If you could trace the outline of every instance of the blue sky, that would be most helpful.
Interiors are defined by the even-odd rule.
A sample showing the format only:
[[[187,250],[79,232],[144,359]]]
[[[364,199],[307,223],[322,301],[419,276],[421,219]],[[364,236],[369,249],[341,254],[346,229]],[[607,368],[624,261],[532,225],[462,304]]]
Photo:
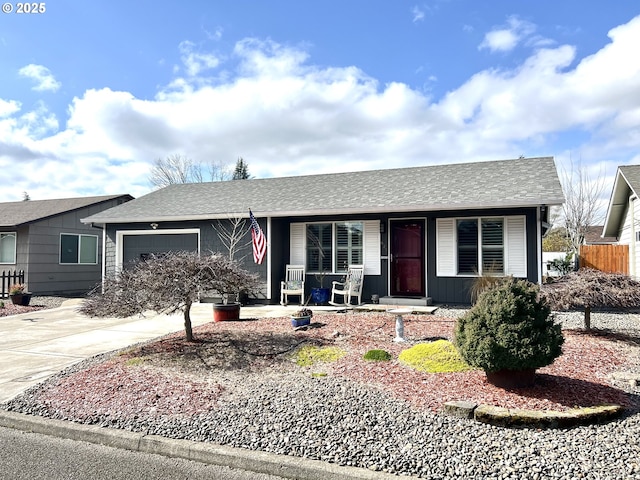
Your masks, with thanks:
[[[421,2],[399,0],[247,1],[59,1],[44,2],[44,13],[19,14],[15,12],[0,14],[0,201],[21,200],[25,191],[34,199],[124,193],[140,196],[150,191],[149,170],[156,159],[179,153],[205,165],[211,162],[231,166],[242,156],[255,177],[267,177],[537,156],[554,156],[560,169],[571,170],[571,161],[611,181],[618,165],[640,163],[640,7],[637,0],[595,1],[522,1],[432,0]]]

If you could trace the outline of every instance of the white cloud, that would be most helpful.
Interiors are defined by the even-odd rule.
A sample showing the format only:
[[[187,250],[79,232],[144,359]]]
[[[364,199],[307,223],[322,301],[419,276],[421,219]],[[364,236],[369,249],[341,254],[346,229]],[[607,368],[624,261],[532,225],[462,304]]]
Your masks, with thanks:
[[[50,91],[55,92],[60,88],[62,84],[58,82],[48,68],[41,65],[30,64],[23,67],[18,71],[19,75],[30,79],[36,82],[36,85],[32,89],[36,91]]]
[[[520,19],[516,16],[511,16],[507,18],[507,25],[495,28],[491,31],[485,34],[483,42],[478,46],[479,50],[488,49],[492,52],[505,52],[513,50],[521,41],[535,32],[536,28],[534,24]]]
[[[128,92],[106,88],[88,90],[73,100],[62,130],[54,116],[41,106],[25,113],[18,102],[0,99],[0,164],[19,157],[36,172],[29,178],[10,178],[6,169],[0,169],[0,184],[5,185],[2,200],[19,199],[25,190],[35,199],[86,193],[89,187],[93,193],[130,193],[136,197],[151,189],[146,179],[153,160],[176,152],[198,161],[233,164],[240,155],[249,163],[250,174],[260,177],[378,168],[541,155],[556,155],[561,163],[571,151],[585,162],[607,161],[606,169],[632,160],[640,149],[637,125],[640,120],[640,92],[636,84],[640,74],[640,59],[634,53],[640,41],[640,17],[610,31],[611,42],[589,57],[578,59],[576,49],[569,45],[538,49],[514,69],[488,69],[476,73],[458,88],[438,99],[398,82],[382,85],[357,67],[321,67],[310,64],[307,51],[253,38],[240,41],[229,55],[229,65],[219,64],[230,72],[227,80],[210,81],[204,69],[194,77],[176,77],[152,99],[141,99]]]
[[[179,48],[181,55],[181,59],[188,75],[192,77],[198,75],[204,71],[215,68],[220,64],[220,60],[215,54],[195,52],[195,44],[189,41],[184,41],[180,43]]]
[[[424,10],[417,6],[412,7],[413,22],[416,23],[424,20],[425,16],[425,14]]]

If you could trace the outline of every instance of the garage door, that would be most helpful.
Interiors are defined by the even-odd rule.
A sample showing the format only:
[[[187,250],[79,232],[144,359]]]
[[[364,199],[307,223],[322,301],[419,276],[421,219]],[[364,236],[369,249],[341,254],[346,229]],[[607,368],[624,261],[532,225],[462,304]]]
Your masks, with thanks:
[[[160,254],[175,251],[183,251],[198,252],[198,236],[196,233],[174,234],[159,234],[137,235],[135,234],[123,236],[123,266],[140,260],[151,254]]]

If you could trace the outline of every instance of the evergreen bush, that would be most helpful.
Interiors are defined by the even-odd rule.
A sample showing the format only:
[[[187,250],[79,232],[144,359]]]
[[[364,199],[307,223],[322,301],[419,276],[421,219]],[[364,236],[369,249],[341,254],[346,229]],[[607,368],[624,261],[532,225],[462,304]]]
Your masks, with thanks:
[[[562,352],[561,347],[564,341],[560,325],[554,323],[550,308],[547,303],[539,294],[539,287],[529,282],[510,278],[497,284],[480,295],[476,304],[468,313],[458,319],[455,330],[454,344],[462,357],[469,365],[480,368],[487,372],[495,372],[503,370],[521,370],[534,369],[551,364]]]
[[[373,349],[368,351],[364,354],[363,359],[369,361],[390,361],[392,357],[390,353],[384,350],[377,349]]]

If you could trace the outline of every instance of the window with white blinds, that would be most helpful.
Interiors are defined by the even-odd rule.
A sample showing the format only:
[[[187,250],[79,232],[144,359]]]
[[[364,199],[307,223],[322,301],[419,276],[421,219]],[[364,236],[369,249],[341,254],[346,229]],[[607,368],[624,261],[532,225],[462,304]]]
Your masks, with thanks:
[[[488,273],[510,275],[517,277],[527,277],[526,254],[526,232],[524,216],[510,216],[508,217],[491,217],[454,219],[448,218],[436,220],[436,247],[437,251],[436,272],[437,276],[462,276]]]
[[[379,220],[369,221],[330,222],[318,223],[293,223],[290,227],[290,263],[295,264],[305,264],[307,272],[314,273],[318,272],[339,273],[345,273],[349,265],[360,264],[365,265],[365,274],[374,275],[381,275]]]

